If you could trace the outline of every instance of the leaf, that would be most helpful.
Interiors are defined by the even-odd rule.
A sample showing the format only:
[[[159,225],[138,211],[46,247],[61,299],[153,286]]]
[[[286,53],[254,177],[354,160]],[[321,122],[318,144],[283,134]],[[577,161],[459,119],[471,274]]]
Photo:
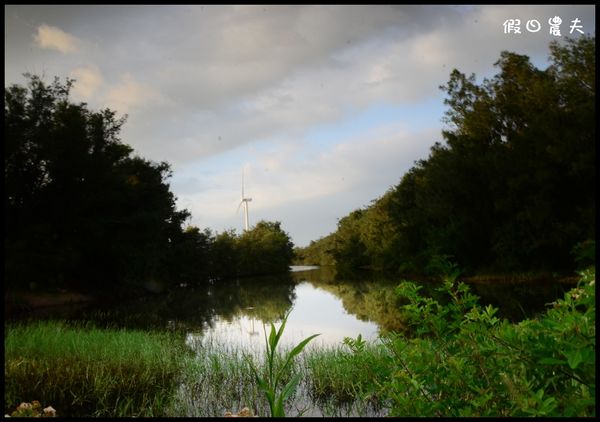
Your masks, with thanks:
[[[542,358],[544,359],[540,359],[539,362],[541,364],[552,365],[556,364],[561,365],[563,365],[567,363],[566,361],[553,358]]]
[[[296,374],[284,387],[281,393],[277,399],[274,408],[273,406],[272,416],[277,417],[284,417],[285,415],[283,406],[283,402],[295,391],[299,383],[302,374]]]
[[[568,353],[564,353],[567,358],[567,362],[570,368],[572,369],[576,369],[583,360],[581,350],[575,350],[577,351],[572,351]]]
[[[316,337],[320,335],[321,334],[314,334],[301,342],[288,353],[285,365],[284,365],[286,368],[293,358],[294,357],[300,353],[307,344],[310,341]]]
[[[276,347],[277,343],[276,335],[276,331],[275,327],[273,323],[271,323],[271,328],[268,340],[269,349],[272,353]]]
[[[284,316],[284,317],[278,331],[277,332],[275,340],[275,344],[273,348],[277,345],[283,333],[287,320],[289,313]]]
[[[534,395],[537,401],[540,402],[542,399],[544,395],[544,391],[543,389],[539,389]]]
[[[284,401],[292,395],[296,389],[299,383],[301,378],[301,374],[296,374],[286,385],[283,389],[281,394],[280,399],[282,402]]]

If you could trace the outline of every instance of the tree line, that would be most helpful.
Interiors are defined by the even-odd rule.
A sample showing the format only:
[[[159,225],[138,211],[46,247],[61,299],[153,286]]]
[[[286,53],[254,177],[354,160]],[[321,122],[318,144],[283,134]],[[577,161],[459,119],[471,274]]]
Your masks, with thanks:
[[[56,77],[52,83],[45,83],[39,76],[26,74],[27,86],[15,84],[5,88],[5,170],[5,236],[5,287],[76,288],[90,291],[127,294],[154,283],[166,286],[182,283],[205,283],[221,278],[286,271],[293,256],[293,244],[278,222],[261,221],[250,230],[239,235],[233,230],[217,233],[184,224],[190,215],[188,210],[178,210],[168,182],[172,172],[168,162],[155,163],[134,154],[133,148],[120,140],[119,133],[126,119],[110,109],[92,111],[84,104],[71,102],[68,94],[75,81],[68,79],[63,83]]]
[[[398,183],[366,207],[355,210],[339,220],[335,232],[296,250],[297,262],[308,264],[334,264],[341,268],[367,267],[405,272],[434,270],[438,262],[451,259],[467,272],[496,271],[570,271],[577,265],[576,258],[593,260],[595,240],[595,37],[583,36],[563,44],[550,43],[550,65],[544,70],[537,69],[525,55],[503,51],[495,65],[499,71],[495,76],[477,83],[474,74],[468,76],[454,69],[447,83],[441,87],[447,94],[445,102],[449,107],[444,118],[447,128],[441,132],[445,142],[434,144],[427,159],[418,160]]]

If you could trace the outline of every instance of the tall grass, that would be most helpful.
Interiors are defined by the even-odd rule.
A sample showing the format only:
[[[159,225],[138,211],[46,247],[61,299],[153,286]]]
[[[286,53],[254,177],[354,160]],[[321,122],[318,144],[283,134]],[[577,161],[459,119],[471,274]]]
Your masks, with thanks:
[[[113,329],[99,329],[88,324],[68,325],[64,322],[47,321],[5,326],[5,412],[24,401],[39,400],[43,403],[51,404],[61,416],[158,416],[163,414],[175,392],[179,376],[186,361],[183,343],[174,341],[173,334]]]
[[[383,416],[386,412],[381,405],[383,401],[374,392],[377,385],[385,376],[382,371],[389,357],[382,345],[368,344],[360,356],[341,346],[315,346],[297,356],[282,378],[282,384],[288,383],[294,374],[300,374],[301,381],[296,392],[284,404],[285,415],[292,416]],[[228,411],[235,412],[247,406],[255,415],[266,416],[271,414],[270,406],[253,373],[251,365],[260,365],[264,360],[264,351],[256,348],[250,352],[245,348],[222,343],[208,336],[194,345],[196,358],[187,366],[177,399],[171,408],[172,416],[185,416],[204,417],[221,416]],[[288,347],[281,350],[281,356],[285,356],[292,349]],[[248,359],[249,352],[252,358]]]
[[[173,333],[151,332],[110,328],[97,328],[90,324],[48,321],[5,325],[5,413],[10,413],[19,403],[38,400],[55,408],[60,416],[184,416],[207,417],[222,416],[228,411],[236,412],[248,406],[255,415],[265,416],[270,414],[269,405],[255,378],[251,365],[259,365],[264,358],[263,351],[246,349],[218,342],[210,338],[203,338],[200,344],[192,345],[193,352]],[[300,373],[302,379],[297,391],[285,405],[285,412],[290,415],[337,416],[372,415],[367,403],[359,397],[368,383],[360,372],[373,373],[366,365],[378,360],[374,357],[369,358],[370,348],[360,358],[339,348],[313,348],[299,356],[282,378],[282,382],[288,382],[293,373]],[[284,348],[283,355],[290,351]]]
[[[266,404],[262,405],[261,398],[262,394],[257,386],[248,361],[244,356],[246,352],[237,347],[219,343],[210,338],[192,345],[195,353],[195,358],[187,363],[179,388],[179,392],[169,411],[171,416],[212,417],[217,416],[223,416],[226,411],[236,412],[244,407],[249,407],[256,415],[266,415],[268,411]]]
[[[318,400],[330,400],[340,404],[351,402],[359,399],[377,406],[382,403],[382,398],[377,394],[381,385],[390,375],[391,354],[382,344],[374,343],[367,343],[363,350],[354,352],[348,350],[342,345],[325,349],[307,350],[305,360],[305,366],[310,378],[311,394]]]

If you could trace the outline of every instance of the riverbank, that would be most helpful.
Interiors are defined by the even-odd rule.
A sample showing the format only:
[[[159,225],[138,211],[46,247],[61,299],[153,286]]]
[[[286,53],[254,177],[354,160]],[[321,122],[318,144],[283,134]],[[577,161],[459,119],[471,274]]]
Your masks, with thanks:
[[[103,298],[87,293],[64,289],[56,289],[52,291],[11,290],[5,291],[4,302],[4,311],[5,317],[18,313],[41,309],[72,305],[84,305],[103,300]],[[548,273],[529,274],[525,273],[517,273],[513,274],[482,274],[458,278],[468,284],[515,284],[540,283],[550,280],[568,286],[575,286],[580,278],[578,275],[558,276]],[[297,272],[318,269],[318,266],[292,266],[290,272]],[[398,280],[406,278],[420,280],[434,281],[438,278],[422,275],[409,277],[405,276],[398,277]]]
[[[62,289],[55,290],[57,291],[36,292],[25,290],[13,290],[5,291],[4,302],[4,309],[5,317],[14,313],[25,312],[29,310],[36,309],[50,308],[60,306],[90,303],[97,299],[91,295],[79,292]]]

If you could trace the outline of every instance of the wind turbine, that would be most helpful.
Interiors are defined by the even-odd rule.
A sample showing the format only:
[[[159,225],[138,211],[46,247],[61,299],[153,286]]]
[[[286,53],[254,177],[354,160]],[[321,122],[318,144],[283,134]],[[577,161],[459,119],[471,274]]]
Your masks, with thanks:
[[[242,170],[242,193],[241,200],[238,206],[238,212],[241,205],[244,204],[244,223],[245,221],[244,231],[248,231],[249,227],[248,214],[248,202],[252,201],[252,198],[245,198],[244,195],[244,173]]]

